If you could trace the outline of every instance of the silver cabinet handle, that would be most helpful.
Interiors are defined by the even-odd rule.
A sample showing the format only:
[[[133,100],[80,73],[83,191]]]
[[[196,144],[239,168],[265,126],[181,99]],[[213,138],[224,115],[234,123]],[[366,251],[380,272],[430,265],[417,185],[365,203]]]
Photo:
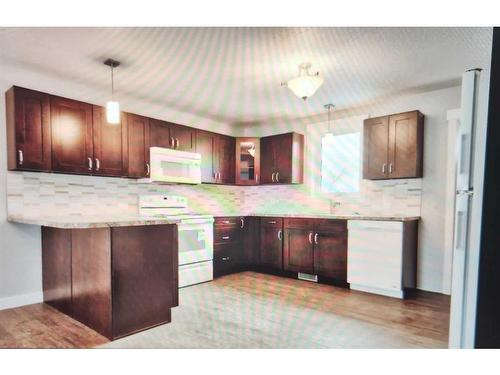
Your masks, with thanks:
[[[148,176],[150,173],[150,167],[149,163],[146,163],[146,172]]]
[[[226,261],[230,260],[230,257],[228,256],[226,257],[222,257],[222,261]]]
[[[218,175],[219,182],[221,179],[221,173],[219,170]]]
[[[19,165],[23,165],[23,160],[24,162],[23,156],[23,152],[22,150],[18,150],[18,153]]]
[[[276,221],[268,221],[268,224],[276,224]]]
[[[278,238],[281,242],[282,238],[282,232],[281,228],[278,232]]]
[[[392,173],[393,171],[393,165],[391,162],[389,165],[389,173]]]
[[[243,230],[245,223],[244,218],[240,218],[241,224],[240,228],[242,228]]]
[[[309,243],[312,244],[313,244],[312,240],[313,234],[312,232],[309,232]]]
[[[228,240],[231,238],[228,236],[222,236],[222,239],[224,240]]]
[[[100,169],[100,160],[97,158],[95,158],[96,166],[96,171],[99,171]]]
[[[314,243],[317,244],[318,244],[318,233],[315,233],[314,236]]]
[[[382,173],[384,173],[385,175],[386,171],[386,165],[385,162],[382,166]]]
[[[88,169],[91,170],[93,169],[93,161],[91,157],[88,157]]]
[[[272,182],[275,182],[275,174],[273,171],[272,176]]]
[[[230,224],[230,221],[228,220],[223,221],[224,224]]]
[[[279,172],[276,172],[276,182],[279,182]]]
[[[255,177],[255,182],[258,183],[259,181],[259,176],[256,172]]]
[[[170,146],[171,148],[175,148],[175,142],[173,137],[170,137]]]
[[[179,140],[180,139],[176,138],[176,144],[175,148],[178,149],[180,144]]]

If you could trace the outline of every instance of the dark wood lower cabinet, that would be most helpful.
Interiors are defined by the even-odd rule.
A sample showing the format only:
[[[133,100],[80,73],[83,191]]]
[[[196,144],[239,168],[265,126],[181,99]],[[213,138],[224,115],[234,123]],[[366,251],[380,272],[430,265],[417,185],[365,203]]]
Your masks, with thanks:
[[[214,256],[213,261],[214,273],[214,277],[217,277],[241,270],[245,262],[243,229],[245,221],[243,217],[216,217],[214,223]]]
[[[347,232],[329,232],[321,231],[315,233],[314,244],[314,273],[326,277],[346,282],[347,280]]]
[[[284,269],[287,271],[308,273],[311,274],[314,272],[313,244],[313,238],[314,234],[312,230],[291,228],[283,230],[285,234],[284,241]]]
[[[42,228],[42,248],[44,301],[64,313],[71,316],[110,339],[114,339],[170,321],[171,317],[170,309],[178,304],[178,262],[177,229],[175,225],[152,225],[146,226],[76,229]]]
[[[274,217],[263,217],[261,220],[260,232],[259,265],[265,268],[269,268],[275,270],[283,271],[283,219]]]

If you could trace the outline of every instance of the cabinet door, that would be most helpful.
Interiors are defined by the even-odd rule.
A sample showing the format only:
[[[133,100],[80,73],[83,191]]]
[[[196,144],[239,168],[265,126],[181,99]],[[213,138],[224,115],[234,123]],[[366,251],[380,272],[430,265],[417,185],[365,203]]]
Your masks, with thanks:
[[[218,179],[216,182],[223,184],[234,184],[235,180],[235,139],[232,137],[220,135],[217,135],[217,147]]]
[[[363,178],[368,179],[383,179],[388,178],[388,150],[389,128],[389,119],[387,115],[383,117],[371,118],[364,121],[364,127],[363,170]]]
[[[196,132],[196,152],[201,154],[201,178],[202,182],[207,183],[215,183],[215,171],[216,167],[215,152],[215,134],[206,131],[198,130]]]
[[[173,137],[175,144],[175,149],[183,151],[191,152],[195,152],[196,148],[196,130],[189,127],[176,124],[171,124],[171,128],[173,129]]]
[[[292,183],[292,150],[293,134],[291,133],[287,134],[279,135],[274,137],[273,146],[275,155],[275,169],[276,173],[275,178],[275,182],[280,183]]]
[[[256,217],[241,217],[242,232],[244,251],[244,262],[246,265],[253,266],[259,264],[260,260],[260,219]]]
[[[59,97],[52,96],[50,99],[51,105],[51,123],[52,145],[52,170],[56,171],[74,173],[88,174],[92,173],[94,163],[93,158],[92,119],[92,105],[77,101]]]
[[[112,281],[113,327],[114,337],[120,337],[147,328],[170,321],[170,308],[176,304],[178,266],[177,257],[177,225],[149,225],[151,226],[113,227],[111,231],[112,261]]]
[[[128,177],[149,177],[149,152],[150,132],[149,119],[145,117],[132,114],[127,114],[128,138]]]
[[[313,238],[314,244],[314,274],[331,278],[344,282],[347,282],[347,232],[336,232],[316,231]]]
[[[261,184],[269,184],[274,183],[275,163],[276,157],[274,143],[274,137],[262,137],[261,140]]]
[[[288,228],[283,232],[285,233],[284,242],[284,270],[295,272],[313,273],[313,230]]]
[[[32,170],[49,171],[51,168],[51,143],[50,120],[50,95],[35,91],[17,87],[12,87],[6,94],[6,102],[8,162],[8,166],[9,170]]]
[[[94,157],[94,173],[98,175],[111,176],[124,176],[126,173],[126,168],[128,155],[127,150],[127,126],[125,114],[121,114],[121,122],[118,124],[111,124],[106,121],[106,108],[98,106],[93,106],[93,135]]]
[[[174,143],[173,132],[169,123],[162,121],[154,119],[150,119],[150,146],[153,147],[174,148]]]
[[[282,227],[270,225],[261,225],[260,257],[260,265],[278,270],[283,270],[283,232]]]
[[[260,140],[257,138],[236,138],[235,155],[235,183],[238,185],[258,185],[260,180]]]
[[[417,111],[416,111],[389,116],[389,161],[388,174],[389,178],[409,178],[422,176],[422,159],[423,137],[423,116]]]

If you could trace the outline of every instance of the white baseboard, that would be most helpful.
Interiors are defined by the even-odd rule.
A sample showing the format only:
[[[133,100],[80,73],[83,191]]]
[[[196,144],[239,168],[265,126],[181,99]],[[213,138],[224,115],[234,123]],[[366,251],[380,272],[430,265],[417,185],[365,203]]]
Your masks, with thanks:
[[[23,306],[43,302],[43,294],[44,293],[40,292],[18,295],[8,297],[0,298],[0,310]]]
[[[366,292],[371,293],[378,294],[390,297],[397,298],[401,299],[404,298],[404,292],[401,290],[391,290],[372,287],[356,284],[350,284],[350,289]]]

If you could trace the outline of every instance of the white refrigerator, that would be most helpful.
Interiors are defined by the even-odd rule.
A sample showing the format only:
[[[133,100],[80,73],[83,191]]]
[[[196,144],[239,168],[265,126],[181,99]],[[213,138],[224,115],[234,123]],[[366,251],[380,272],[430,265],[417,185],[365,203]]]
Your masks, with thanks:
[[[476,309],[479,261],[483,187],[489,87],[489,70],[473,69],[465,72],[462,79],[461,114],[456,143],[456,183],[453,255],[453,267],[452,278],[449,344],[450,348],[474,348]]]

